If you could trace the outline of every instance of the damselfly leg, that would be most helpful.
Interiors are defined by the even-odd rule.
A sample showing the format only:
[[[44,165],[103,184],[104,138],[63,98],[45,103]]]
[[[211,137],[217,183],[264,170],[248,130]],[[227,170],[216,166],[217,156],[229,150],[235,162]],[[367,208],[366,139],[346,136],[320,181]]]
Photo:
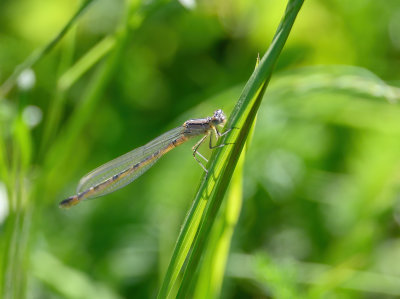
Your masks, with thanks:
[[[208,158],[207,160],[203,155],[198,152],[198,149],[200,146],[208,136],[210,134],[208,134],[204,136],[192,147],[193,152],[193,156],[195,160],[196,160],[206,173],[208,173],[208,171],[201,161],[196,157],[196,155],[200,156],[202,158],[207,162],[208,162]]]
[[[208,136],[209,138],[209,148],[212,149],[223,147],[223,146],[232,144],[234,143],[225,143],[217,145],[212,145],[212,133],[209,133],[203,137],[192,147],[194,160],[195,159],[196,160],[206,173],[208,173],[208,171],[202,162],[195,156],[199,156],[207,162],[209,160],[205,158],[198,150],[200,146],[205,140]],[[229,129],[223,133],[220,133],[218,129],[215,127],[213,127],[214,134],[216,139],[216,142],[218,142],[218,139],[223,136],[230,132],[232,128]]]

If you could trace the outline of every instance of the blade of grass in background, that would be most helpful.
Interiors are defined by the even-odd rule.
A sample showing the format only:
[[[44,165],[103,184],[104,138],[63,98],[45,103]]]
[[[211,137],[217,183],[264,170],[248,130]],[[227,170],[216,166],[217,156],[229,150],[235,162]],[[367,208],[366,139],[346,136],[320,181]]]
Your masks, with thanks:
[[[381,238],[374,228],[380,227],[383,216],[389,214],[395,204],[396,196],[387,195],[399,189],[392,189],[398,176],[398,155],[399,109],[398,105],[388,104],[397,102],[399,97],[399,89],[383,82],[364,69],[340,66],[302,68],[273,79],[267,93],[269,105],[262,105],[259,111],[260,124],[266,129],[258,132],[257,140],[259,148],[246,158],[254,167],[247,172],[258,179],[257,183],[266,185],[265,189],[272,193],[271,197],[281,205],[283,200],[272,189],[265,175],[265,166],[274,164],[270,157],[278,152],[291,152],[284,144],[293,142],[293,132],[304,124],[344,127],[355,132],[351,142],[356,148],[346,162],[350,164],[350,170],[320,174],[320,169],[311,170],[306,183],[311,193],[305,196],[307,201],[324,201],[322,207],[326,208],[331,218],[343,217],[343,205],[348,205],[353,210],[348,213],[349,228],[345,229],[345,234],[336,239],[330,235],[332,244],[330,253],[333,257],[324,259],[327,265],[306,265],[297,261],[295,255],[289,257],[285,251],[303,247],[297,238],[290,243],[286,241],[276,248],[267,245],[268,256],[259,259],[256,252],[252,254],[253,258],[237,261],[230,257],[230,264],[234,264],[236,281],[241,282],[240,276],[247,276],[259,291],[275,298],[282,298],[282,291],[291,290],[289,298],[297,297],[318,298],[331,294],[337,294],[345,289],[367,292],[396,295],[396,285],[398,278],[389,271],[378,274],[383,268],[369,265],[379,264],[378,249],[371,260],[370,254],[372,241]],[[302,142],[297,140],[293,153],[301,152],[299,143],[313,149],[323,139],[304,132]],[[296,204],[297,199],[282,206],[288,219],[287,208]],[[279,123],[279,119],[287,119],[287,124],[273,128],[274,122]],[[386,252],[381,255],[387,259],[396,260]],[[325,187],[329,184],[334,187],[327,195]],[[253,265],[255,271],[250,274],[246,266]],[[303,289],[308,289],[310,295],[297,293]],[[310,145],[306,139],[319,140]],[[309,284],[305,288],[296,286],[304,283]],[[278,172],[274,172],[270,177],[276,177]],[[299,188],[294,188],[294,192],[299,193]],[[259,160],[262,155],[269,158]],[[345,192],[351,192],[351,198]],[[390,271],[395,268],[390,264]],[[343,182],[334,181],[340,178]],[[340,207],[340,212],[334,210]],[[296,206],[292,209],[300,209]]]
[[[58,88],[62,90],[69,89],[74,83],[78,81],[80,77],[90,69],[108,53],[114,47],[115,43],[115,38],[112,36],[107,36],[93,46],[83,57],[67,70],[61,76],[58,81]]]
[[[12,133],[15,138],[12,147],[13,151],[9,177],[11,177],[8,188],[9,197],[10,213],[6,229],[6,239],[4,242],[4,256],[1,275],[2,285],[1,295],[5,298],[21,298],[25,297],[27,252],[30,216],[32,211],[31,199],[36,198],[32,195],[32,191],[28,182],[31,164],[31,137],[30,132],[22,118],[22,113],[24,105],[19,110],[19,115],[16,119]],[[32,54],[28,59],[15,69],[14,73],[9,78],[3,85],[1,91],[4,96],[11,90],[22,71],[31,67],[41,59],[53,49],[67,32],[78,20],[78,18],[92,1],[85,1],[79,8],[74,15],[57,35],[45,46]],[[22,93],[20,103],[27,103],[29,94]],[[40,182],[35,182],[38,184],[33,184],[34,192],[41,189]]]
[[[46,152],[46,156],[44,162],[44,174],[41,181],[38,185],[38,191],[42,188],[42,184],[48,184],[50,178],[60,172],[60,169],[69,169],[69,159],[74,152],[76,142],[86,124],[89,122],[98,104],[105,89],[112,78],[115,71],[115,67],[119,62],[128,40],[131,38],[134,31],[139,28],[144,20],[167,1],[162,0],[153,2],[149,5],[136,1],[129,2],[125,10],[125,14],[119,26],[113,36],[108,37],[98,44],[99,48],[93,48],[90,52],[94,57],[85,56],[81,61],[66,73],[64,79],[68,84],[72,84],[90,68],[94,67],[99,59],[106,55],[102,65],[100,66],[83,95],[73,114],[52,143],[52,147]],[[51,190],[57,193],[57,186],[52,186]]]
[[[22,63],[18,66],[15,69],[11,76],[1,85],[0,90],[0,97],[4,97],[14,86],[18,78],[23,71],[31,68],[41,59],[54,48],[69,30],[77,21],[82,14],[85,10],[94,0],[85,0],[81,5],[76,12],[61,30],[56,35],[53,39],[42,48],[35,51]]]
[[[0,276],[1,282],[0,298],[26,298],[26,274],[29,257],[28,243],[31,229],[30,222],[33,209],[39,207],[38,201],[48,198],[54,200],[49,194],[58,188],[52,179],[69,166],[69,156],[75,149],[75,143],[84,126],[90,121],[90,117],[114,73],[115,67],[128,38],[131,38],[131,33],[141,25],[141,21],[157,7],[165,1],[154,1],[147,9],[141,9],[142,2],[133,1],[126,4],[125,15],[121,18],[120,25],[112,37],[105,43],[101,43],[102,49],[90,52],[84,57],[85,65],[78,64],[79,69],[69,69],[73,50],[73,40],[71,48],[66,50],[65,57],[59,64],[59,72],[63,73],[67,68],[67,83],[71,84],[83,75],[85,71],[93,67],[104,54],[109,53],[105,61],[97,70],[76,109],[65,126],[60,127],[60,134],[55,134],[58,130],[65,102],[65,89],[59,88],[56,92],[54,105],[50,109],[50,116],[44,129],[45,135],[42,141],[41,155],[43,159],[43,164],[33,170],[31,158],[31,132],[22,119],[22,113],[25,103],[31,103],[27,95],[23,94],[24,99],[19,101],[19,109],[12,135],[13,139],[11,150],[12,159],[9,172],[6,166],[0,168],[0,173],[9,177],[2,179],[8,186],[8,200],[11,207],[5,228],[5,237],[1,245],[4,253]],[[3,95],[11,90],[21,72],[27,68],[31,67],[50,52],[73,25],[77,22],[78,18],[91,1],[86,0],[57,36],[44,47],[33,54],[23,63],[19,66],[5,83],[0,91]],[[84,289],[77,288],[74,293],[78,293],[77,297],[84,298],[88,297]],[[0,160],[10,160],[7,156],[6,145],[0,152]],[[49,190],[44,198],[42,190]],[[35,170],[35,175],[36,180],[32,180],[32,174]],[[5,139],[1,136],[0,146]],[[98,287],[93,283],[93,289]]]
[[[2,298],[24,298],[26,295],[26,282],[27,258],[29,233],[32,210],[32,205],[30,205],[31,193],[31,184],[27,183],[31,171],[32,143],[32,138],[30,130],[23,118],[23,113],[26,106],[30,101],[30,95],[28,91],[23,88],[19,91],[19,96],[18,101],[19,105],[17,114],[11,126],[6,128],[12,137],[12,141],[10,144],[11,153],[7,156],[7,151],[2,151],[0,159],[7,161],[1,168],[2,180],[7,184],[9,212],[7,224],[4,229],[6,238],[2,242],[4,253],[2,261],[0,277],[1,281],[1,289],[0,293]],[[42,48],[32,53],[23,63],[16,67],[14,71],[8,79],[4,82],[0,88],[0,96],[4,97],[13,88],[22,72],[30,68],[49,53],[59,42],[68,31],[77,21],[84,11],[93,0],[89,0],[82,3],[76,12],[67,23],[53,39]],[[1,132],[1,143],[2,149],[8,148],[4,144],[7,137],[3,136],[3,132]]]
[[[93,77],[83,96],[81,101],[77,106],[73,114],[52,143],[52,147],[47,150],[44,162],[44,173],[43,178],[38,185],[38,191],[42,188],[42,184],[47,184],[53,176],[58,174],[61,169],[68,169],[70,155],[74,153],[75,144],[84,127],[90,120],[91,116],[94,112],[109,81],[112,77],[115,71],[115,67],[119,60],[122,52],[126,45],[127,40],[135,29],[140,26],[141,22],[136,22],[134,26],[130,23],[132,16],[136,14],[141,6],[134,2],[129,5],[119,27],[113,36],[108,37],[98,44],[101,47],[89,52],[96,57],[85,56],[80,62],[67,71],[66,76],[63,80],[67,80],[68,84],[72,84],[90,68],[94,67],[96,62],[104,55],[108,55]],[[55,185],[53,189],[55,193],[57,188]]]
[[[87,298],[110,299],[119,299],[123,298],[115,292],[112,289],[102,282],[94,281],[85,273],[77,269],[71,268],[64,264],[54,256],[44,251],[36,251],[32,253],[32,270],[36,277],[40,279],[44,283],[56,291],[61,298]]]
[[[58,80],[56,93],[52,102],[51,100],[51,107],[49,112],[41,146],[41,153],[45,153],[48,145],[56,133],[60,122],[65,103],[65,94],[71,87],[75,83],[88,71],[94,67],[100,60],[114,48],[116,40],[115,36],[106,36],[94,46],[78,61],[67,69],[64,69]],[[70,52],[65,55],[69,57]]]
[[[30,132],[26,124],[23,120],[22,109],[20,109],[11,129],[14,138],[12,143],[13,153],[10,168],[8,190],[10,211],[9,218],[6,228],[5,226],[6,236],[4,243],[4,255],[1,276],[1,290],[2,298],[24,298],[26,294],[26,254],[28,243],[28,234],[31,211],[28,203],[30,194],[29,186],[25,183],[31,162],[32,142]],[[21,102],[29,96],[23,93],[19,99]]]
[[[308,294],[304,292],[299,293],[299,288],[295,287],[298,284],[309,285],[326,291],[330,287],[345,289],[369,293],[373,296],[380,296],[376,294],[381,294],[385,296],[400,296],[400,280],[398,276],[383,273],[367,271],[361,271],[348,265],[343,265],[333,266],[324,264],[312,263],[308,263],[292,260],[273,260],[263,252],[259,252],[251,255],[237,254],[232,255],[227,271],[228,276],[243,280],[250,280],[266,288],[268,287],[274,298],[282,298],[282,292],[286,292],[287,298],[301,297],[304,298],[320,298],[322,294]]]
[[[298,12],[303,4],[302,0],[291,0],[288,4],[282,21],[278,28],[270,48],[264,56],[247,83],[239,100],[227,123],[226,128],[236,127],[240,129],[234,129],[222,139],[221,143],[234,143],[213,152],[209,165],[209,174],[204,176],[190,211],[186,219],[180,234],[168,269],[158,296],[160,298],[174,297],[174,293],[179,290],[178,297],[188,297],[189,288],[198,269],[200,259],[204,252],[207,240],[232,175],[254,120],[264,92],[272,73],[275,64],[283,48]],[[178,280],[178,275],[184,272],[182,281]],[[187,260],[186,268],[182,267]]]
[[[39,151],[39,156],[46,153],[48,147],[50,142],[54,137],[59,127],[65,107],[67,100],[67,90],[60,88],[59,83],[54,93],[53,98],[49,102],[49,110],[45,122],[42,140],[41,141],[41,147]],[[66,36],[65,46],[61,50],[61,57],[57,72],[57,78],[58,78],[71,67],[76,48],[76,27],[71,29],[70,34]]]
[[[128,38],[139,27],[144,18],[168,1],[160,0],[149,4],[138,1],[127,2],[125,12],[120,21],[120,25],[112,36],[100,44],[101,48],[96,48],[83,57],[82,61],[71,68],[73,59],[75,36],[71,36],[69,47],[62,54],[58,71],[60,75],[64,73],[67,85],[60,85],[56,92],[48,113],[48,118],[43,129],[45,133],[42,140],[41,155],[43,164],[32,166],[31,130],[27,127],[22,115],[26,104],[33,102],[26,91],[18,90],[22,98],[18,102],[18,113],[13,124],[13,130],[6,126],[7,132],[1,135],[0,145],[7,142],[8,137],[12,137],[9,152],[6,144],[0,150],[0,160],[7,162],[0,166],[1,181],[6,183],[8,196],[7,200],[10,207],[10,212],[4,229],[6,238],[2,240],[1,245],[4,253],[0,276],[1,283],[0,298],[25,298],[26,276],[27,262],[29,258],[27,247],[30,227],[30,216],[34,207],[41,207],[31,203],[48,198],[53,199],[50,194],[59,187],[54,184],[54,176],[68,168],[69,162],[68,157],[75,149],[75,143],[84,126],[88,123],[102,94],[113,74],[114,67],[119,58]],[[36,51],[20,65],[16,67],[12,75],[5,81],[0,90],[0,95],[6,95],[18,81],[19,75],[25,70],[32,67],[52,51],[65,35],[77,22],[84,11],[93,0],[83,2],[73,16],[56,36],[43,47]],[[60,134],[56,134],[61,121],[65,102],[65,95],[66,89],[83,75],[86,71],[94,66],[106,53],[110,53],[102,66],[98,68],[76,109],[65,126],[60,127]],[[42,190],[49,190],[44,198]],[[36,180],[31,179],[34,172]]]

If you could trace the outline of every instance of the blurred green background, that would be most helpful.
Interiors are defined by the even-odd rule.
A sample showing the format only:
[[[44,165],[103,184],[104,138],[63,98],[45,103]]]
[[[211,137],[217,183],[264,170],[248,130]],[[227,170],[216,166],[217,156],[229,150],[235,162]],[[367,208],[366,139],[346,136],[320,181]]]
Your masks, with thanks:
[[[12,298],[146,298],[155,296],[165,273],[179,230],[196,191],[202,171],[191,155],[192,142],[174,150],[131,185],[97,200],[85,202],[70,210],[59,210],[57,202],[74,194],[80,178],[94,168],[146,142],[190,118],[205,117],[220,107],[229,115],[255,65],[257,55],[266,51],[285,8],[285,1],[246,0],[220,1],[124,1],[98,0],[90,4],[55,47],[42,55],[33,68],[23,71],[10,90],[7,83],[2,85],[0,103],[0,240],[2,297]],[[306,0],[290,35],[260,109],[252,142],[247,152],[244,173],[243,207],[233,237],[220,298],[400,298],[400,106],[400,6],[399,1],[333,0],[326,1]],[[4,83],[18,65],[30,55],[50,42],[80,7],[80,1],[2,0],[0,4],[0,82]],[[201,152],[210,155],[205,146]]]

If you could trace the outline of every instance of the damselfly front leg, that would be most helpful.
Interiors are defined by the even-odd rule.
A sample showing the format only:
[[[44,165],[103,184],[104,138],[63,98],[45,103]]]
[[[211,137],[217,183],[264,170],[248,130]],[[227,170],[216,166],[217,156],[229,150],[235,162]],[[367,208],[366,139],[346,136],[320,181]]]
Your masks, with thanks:
[[[195,159],[200,165],[207,174],[209,172],[208,171],[204,165],[196,156],[197,155],[199,156],[207,162],[209,161],[205,157],[197,150],[209,135],[209,148],[212,149],[219,148],[229,144],[234,144],[232,143],[225,143],[218,145],[212,145],[212,133],[209,133],[200,139],[192,148],[193,152],[193,156]],[[217,142],[219,138],[225,135],[230,132],[232,128],[229,129],[223,133],[220,133],[216,127],[212,127],[215,134],[216,139],[216,143]]]
[[[231,128],[229,129],[223,133],[220,133],[216,127],[213,127],[214,133],[215,133],[216,141],[217,142],[219,138],[225,135],[231,131],[233,129]],[[232,144],[234,143],[225,143],[217,145],[212,146],[212,137],[210,133],[209,148],[211,149],[218,148],[222,147],[226,145]]]

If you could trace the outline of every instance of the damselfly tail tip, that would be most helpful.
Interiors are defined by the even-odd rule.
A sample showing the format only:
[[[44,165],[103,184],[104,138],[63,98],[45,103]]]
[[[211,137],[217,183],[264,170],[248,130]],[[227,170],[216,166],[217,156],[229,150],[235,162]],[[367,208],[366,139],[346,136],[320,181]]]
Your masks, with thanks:
[[[60,202],[59,205],[60,208],[69,208],[79,203],[79,199],[77,195],[75,195],[73,196],[68,198]]]

